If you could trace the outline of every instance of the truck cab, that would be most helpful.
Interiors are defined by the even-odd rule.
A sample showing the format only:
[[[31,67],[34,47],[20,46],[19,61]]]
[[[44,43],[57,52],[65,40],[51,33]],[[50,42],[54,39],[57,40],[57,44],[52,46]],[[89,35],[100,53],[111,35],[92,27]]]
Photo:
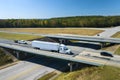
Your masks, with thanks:
[[[61,44],[59,49],[59,53],[70,54],[71,54],[71,50],[67,48],[64,44]]]

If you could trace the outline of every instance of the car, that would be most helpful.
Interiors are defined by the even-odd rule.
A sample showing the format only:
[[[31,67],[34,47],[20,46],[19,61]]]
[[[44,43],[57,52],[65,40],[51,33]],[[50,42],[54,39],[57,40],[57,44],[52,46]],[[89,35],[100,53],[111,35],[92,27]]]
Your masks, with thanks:
[[[27,44],[27,41],[23,40],[14,40],[15,43],[23,44]]]
[[[18,43],[18,40],[14,40],[15,43]]]
[[[100,36],[100,34],[97,34],[97,36]]]
[[[113,53],[107,52],[101,52],[100,54],[103,56],[110,57],[115,57],[111,54]]]

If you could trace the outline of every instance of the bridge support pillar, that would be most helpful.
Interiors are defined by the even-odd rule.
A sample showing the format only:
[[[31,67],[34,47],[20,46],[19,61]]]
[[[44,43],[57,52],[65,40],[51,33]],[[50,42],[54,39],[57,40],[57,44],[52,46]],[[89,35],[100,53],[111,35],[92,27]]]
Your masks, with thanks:
[[[74,71],[73,70],[73,63],[71,61],[70,63],[68,63],[69,68],[70,66],[70,72]]]
[[[103,42],[105,43],[99,43],[101,44],[101,48],[108,47],[106,46],[115,45],[112,43],[107,43]]]
[[[16,51],[17,58],[19,59],[19,53],[20,52]]]
[[[18,59],[20,58],[19,53],[18,51],[13,51],[14,55],[15,54]]]
[[[27,55],[26,51],[25,53],[24,53],[26,57]]]
[[[101,45],[101,49],[106,46],[106,43],[100,43]]]

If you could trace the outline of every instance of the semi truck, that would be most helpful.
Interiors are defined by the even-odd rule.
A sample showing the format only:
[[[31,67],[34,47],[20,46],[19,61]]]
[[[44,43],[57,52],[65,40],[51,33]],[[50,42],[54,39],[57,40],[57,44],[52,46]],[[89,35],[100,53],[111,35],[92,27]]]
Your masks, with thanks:
[[[63,44],[50,42],[40,41],[35,40],[33,41],[32,42],[32,47],[38,49],[52,51],[53,52],[54,51],[55,52],[67,54],[71,54],[71,50],[69,49]]]

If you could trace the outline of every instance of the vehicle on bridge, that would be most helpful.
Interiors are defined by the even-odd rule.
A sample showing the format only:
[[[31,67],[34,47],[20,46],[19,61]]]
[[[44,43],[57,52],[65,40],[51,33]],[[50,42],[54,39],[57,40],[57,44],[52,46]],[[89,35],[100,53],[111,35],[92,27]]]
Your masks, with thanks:
[[[23,44],[27,44],[27,41],[23,40],[14,40],[15,43]]]
[[[106,51],[99,53],[103,56],[112,57],[115,57],[111,54],[113,53],[108,52],[104,52]]]
[[[71,50],[67,48],[64,44],[55,43],[51,42],[39,41],[34,40],[33,42],[32,40],[32,47],[37,48],[35,49],[48,50],[49,51],[62,53],[67,54],[72,54]]]
[[[101,58],[105,59],[109,59],[113,57],[114,57],[112,53],[105,51],[98,52],[88,51],[84,51],[79,54],[79,55],[92,57]]]

